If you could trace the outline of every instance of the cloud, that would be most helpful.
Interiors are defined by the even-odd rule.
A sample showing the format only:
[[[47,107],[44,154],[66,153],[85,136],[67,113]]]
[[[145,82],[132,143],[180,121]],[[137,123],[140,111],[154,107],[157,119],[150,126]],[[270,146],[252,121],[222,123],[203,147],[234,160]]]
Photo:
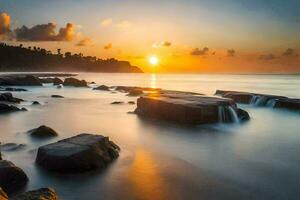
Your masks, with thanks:
[[[272,60],[276,58],[273,54],[269,54],[265,55],[261,55],[259,58],[259,59],[264,60]]]
[[[106,50],[108,50],[112,48],[112,44],[110,43],[104,46],[105,51]]]
[[[4,12],[0,14],[0,38],[6,38],[9,34],[10,36],[11,31],[10,26],[10,16],[6,13]]]
[[[132,23],[126,20],[122,20],[124,21],[121,21],[115,25],[119,28],[128,28],[132,26]]]
[[[172,43],[167,41],[166,41],[162,41],[164,42],[155,43],[151,46],[154,48],[169,47],[173,44]]]
[[[194,56],[207,55],[208,51],[209,53],[209,48],[205,47],[201,50],[198,48],[193,49],[190,54]]]
[[[289,48],[285,50],[282,55],[285,56],[294,56],[295,54],[295,53],[294,49],[290,48]]]
[[[232,57],[234,57],[236,55],[236,51],[234,49],[231,49],[227,50],[227,56]]]
[[[89,38],[85,38],[81,40],[75,45],[78,46],[88,46],[92,44],[92,40]]]
[[[107,26],[111,25],[113,21],[112,18],[107,18],[101,21],[101,26]]]
[[[24,26],[15,30],[16,38],[19,41],[70,41],[73,39],[73,35],[74,25],[71,23],[67,23],[65,28],[60,28],[58,33],[56,34],[55,30],[56,28],[56,24],[52,23],[47,23],[49,24],[41,24],[34,26],[31,28]]]

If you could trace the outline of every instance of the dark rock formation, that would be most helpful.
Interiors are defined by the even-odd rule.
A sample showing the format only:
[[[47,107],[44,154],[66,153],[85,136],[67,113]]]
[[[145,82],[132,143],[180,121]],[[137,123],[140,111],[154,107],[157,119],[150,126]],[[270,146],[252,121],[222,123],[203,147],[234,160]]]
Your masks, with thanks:
[[[51,128],[44,125],[43,125],[39,127],[28,131],[28,132],[30,135],[30,136],[38,138],[42,138],[53,137],[58,136],[58,133]]]
[[[42,86],[42,82],[41,81],[38,77],[31,75],[10,75],[8,76],[1,76],[0,79],[0,85],[9,85],[14,86],[12,85],[23,86]]]
[[[37,101],[33,101],[32,104],[33,105],[42,105]]]
[[[5,113],[17,111],[25,111],[28,109],[24,108],[21,108],[21,109],[17,107],[10,105],[2,103],[0,103],[0,113]]]
[[[229,99],[196,95],[184,94],[152,94],[141,96],[137,101],[137,107],[135,113],[141,116],[151,117],[153,118],[171,121],[182,124],[189,124],[193,125],[210,123],[234,121],[235,114],[238,118],[237,112],[238,108],[233,100]],[[229,117],[227,118],[227,114]],[[226,109],[219,109],[224,108]]]
[[[92,89],[94,90],[99,90],[106,91],[110,91],[109,87],[105,85],[100,85],[102,86],[99,86],[95,88]]]
[[[48,77],[46,78],[42,78],[40,79],[42,83],[53,83],[53,78]]]
[[[56,193],[54,189],[50,188],[39,188],[41,189],[26,192],[22,194],[16,196],[11,199],[13,200],[59,200],[59,198]]]
[[[13,97],[12,93],[7,93],[9,92],[0,94],[0,101],[4,101],[14,103],[19,103],[25,100]]]
[[[122,92],[130,93],[133,90],[138,90],[150,92],[154,92],[161,91],[161,89],[159,88],[152,88],[144,87],[128,86],[115,86],[115,90]]]
[[[4,151],[14,151],[23,149],[27,146],[24,144],[8,143],[4,143],[6,144],[1,144],[0,147],[1,150]]]
[[[8,200],[8,196],[7,195],[0,186],[0,200]]]
[[[247,121],[251,118],[250,117],[249,113],[244,110],[243,110],[239,108],[237,110],[237,115],[238,115],[240,120],[243,121]]]
[[[115,105],[124,104],[124,102],[122,101],[115,101],[110,104]]]
[[[15,92],[22,92],[29,91],[27,89],[19,88],[14,88],[9,87],[5,88],[0,88],[0,91],[4,91]]]
[[[23,172],[23,170],[14,165],[12,162],[4,160],[1,160],[0,163],[0,186],[3,190],[9,194],[13,192],[17,191],[26,185],[28,179],[27,175]]]
[[[63,96],[59,95],[51,95],[52,98],[65,98]]]
[[[64,86],[68,86],[81,87],[87,87],[87,82],[84,80],[79,80],[75,78],[66,78],[63,83]]]
[[[288,98],[284,99],[279,99],[275,101],[274,108],[284,108],[294,110],[299,110],[300,108],[300,99],[295,99]]]
[[[79,135],[40,147],[37,154],[36,163],[46,169],[51,171],[55,171],[63,173],[71,173],[82,172],[92,170],[98,168],[104,167],[118,157],[120,148],[106,137],[100,135],[84,134]]]
[[[56,77],[56,78],[53,79],[53,83],[54,85],[58,85],[63,84],[63,81],[60,79]]]
[[[136,103],[133,101],[128,101],[128,104],[134,105]]]
[[[143,94],[144,93],[143,90],[139,89],[134,89],[130,91],[129,90],[128,96],[139,96]]]

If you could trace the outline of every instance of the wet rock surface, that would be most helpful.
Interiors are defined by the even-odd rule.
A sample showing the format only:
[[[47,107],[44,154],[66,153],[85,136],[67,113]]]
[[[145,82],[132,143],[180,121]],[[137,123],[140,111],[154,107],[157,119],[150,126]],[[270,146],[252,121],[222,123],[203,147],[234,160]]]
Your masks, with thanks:
[[[25,186],[28,181],[28,177],[27,176],[23,171],[23,170],[14,165],[12,162],[5,160],[0,160],[0,186],[3,190],[9,194],[19,190],[23,187]]]
[[[6,113],[18,111],[25,111],[28,109],[22,108],[21,109],[15,106],[6,104],[4,103],[0,103],[0,113]]]
[[[95,90],[99,90],[106,91],[110,91],[110,88],[109,87],[105,85],[100,85],[102,86],[99,86],[95,88],[92,89]]]
[[[39,127],[28,131],[29,135],[36,138],[43,138],[54,137],[58,136],[58,133],[56,131],[49,127],[44,125],[43,125]]]
[[[59,200],[59,198],[56,193],[54,189],[50,188],[39,188],[41,189],[26,192],[22,194],[15,196],[12,198],[10,199],[15,200]]]
[[[74,78],[66,78],[63,83],[64,86],[68,86],[79,87],[87,87],[87,82],[85,80],[81,80]]]
[[[19,103],[25,100],[22,99],[13,97],[12,93],[6,92],[8,93],[0,93],[0,101],[3,101],[13,103]]]
[[[193,125],[220,122],[220,108],[225,108],[230,107],[230,109],[225,109],[224,114],[231,115],[233,114],[228,112],[231,111],[236,114],[238,108],[233,100],[229,99],[215,97],[211,97],[202,95],[180,94],[153,94],[141,96],[137,101],[137,107],[135,113],[141,116],[151,117],[164,120],[171,121],[182,124],[189,124]],[[233,121],[232,116],[229,121]]]
[[[83,133],[79,135],[50,144],[40,147],[38,151],[36,159],[36,163],[42,167],[48,170],[53,171],[64,173],[75,173],[82,172],[104,167],[118,157],[120,148],[106,137],[100,135],[96,135]]]

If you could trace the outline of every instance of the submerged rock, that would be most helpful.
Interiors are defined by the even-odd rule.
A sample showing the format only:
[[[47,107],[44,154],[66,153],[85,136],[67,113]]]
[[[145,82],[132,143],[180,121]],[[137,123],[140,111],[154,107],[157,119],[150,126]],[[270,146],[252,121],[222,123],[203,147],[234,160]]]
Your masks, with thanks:
[[[3,190],[9,194],[16,191],[20,190],[21,188],[25,186],[28,181],[28,177],[27,176],[23,171],[23,170],[14,165],[12,162],[5,160],[1,160],[0,163],[0,186]]]
[[[33,101],[32,104],[33,105],[42,105],[37,101]]]
[[[16,196],[11,199],[13,200],[59,200],[59,198],[56,193],[54,189],[50,188],[39,188],[41,189],[26,192],[22,194]]]
[[[110,91],[109,87],[105,85],[100,85],[102,86],[99,86],[95,88],[92,89],[94,90],[99,90],[106,91]]]
[[[51,95],[52,98],[65,98],[63,96],[59,95]]]
[[[236,121],[235,118],[239,118],[237,111],[238,109],[234,101],[230,99],[220,98],[216,97],[212,97],[201,95],[179,94],[152,94],[141,96],[137,101],[137,107],[135,113],[141,116],[151,117],[163,120],[172,121],[177,123],[194,125],[201,124],[221,122],[232,122]]]
[[[13,85],[30,86],[42,86],[42,82],[41,81],[38,77],[31,75],[10,75],[8,76],[4,76],[0,77],[0,85]]]
[[[134,105],[136,103],[133,101],[128,101],[128,104]]]
[[[40,147],[37,154],[36,161],[37,164],[46,169],[51,171],[55,171],[63,173],[71,173],[82,172],[104,167],[106,166],[116,158],[118,157],[120,148],[106,137],[100,135],[96,135],[88,134],[84,133],[79,135],[50,144]]]
[[[79,80],[75,78],[66,78],[63,83],[64,86],[68,86],[81,87],[87,87],[87,82],[84,80]]]
[[[115,101],[110,104],[115,105],[124,104],[124,102],[122,101]]]
[[[54,137],[58,136],[58,133],[51,128],[47,126],[43,125],[39,127],[28,131],[28,132],[32,137],[41,138]]]
[[[27,146],[24,144],[8,143],[4,143],[6,144],[1,144],[0,147],[1,150],[4,151],[14,151],[23,149]]]
[[[27,111],[27,109],[25,108],[21,108],[21,109],[15,106],[6,104],[4,103],[0,103],[0,113],[6,113],[18,111]]]
[[[12,93],[6,92],[8,93],[4,93],[0,94],[0,101],[4,101],[14,103],[19,103],[25,100],[13,97]]]

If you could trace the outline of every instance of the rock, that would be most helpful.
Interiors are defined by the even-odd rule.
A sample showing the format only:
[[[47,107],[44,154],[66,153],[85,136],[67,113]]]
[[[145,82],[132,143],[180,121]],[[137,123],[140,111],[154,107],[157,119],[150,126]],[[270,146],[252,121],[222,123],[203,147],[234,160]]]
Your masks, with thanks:
[[[25,186],[28,181],[28,177],[27,176],[23,171],[23,170],[14,165],[12,162],[5,160],[1,160],[0,163],[0,186],[3,190],[9,194],[16,191],[20,190],[21,188]]]
[[[292,110],[299,110],[300,108],[300,99],[296,99],[289,98],[285,99],[279,99],[275,101],[274,108],[284,108]]]
[[[8,143],[7,143],[3,144],[1,144],[0,147],[1,150],[4,151],[12,151],[24,149],[26,146],[25,144]]]
[[[4,101],[14,103],[19,103],[25,100],[13,97],[12,93],[3,93],[1,94],[0,95],[0,101]]]
[[[226,115],[232,115],[231,111],[237,113],[237,107],[234,101],[230,99],[221,98],[215,97],[211,97],[202,95],[180,94],[153,94],[141,96],[137,101],[137,107],[135,113],[141,116],[151,117],[153,118],[170,121],[182,124],[188,124],[193,125],[210,123],[223,122],[227,122]],[[229,118],[233,123],[234,116]],[[220,119],[220,114],[224,115]],[[225,109],[219,109],[221,108],[227,108]]]
[[[26,192],[24,193],[13,197],[12,200],[59,200],[59,198],[56,193],[54,189],[50,188],[39,188],[41,189]]]
[[[106,137],[100,135],[96,135],[88,134],[84,133],[79,135],[50,144],[40,147],[38,151],[36,159],[36,163],[42,167],[48,170],[53,171],[64,173],[71,173],[82,172],[104,167],[118,157],[120,148]]]
[[[29,91],[27,89],[19,88],[13,88],[10,87],[1,89],[0,90],[3,91],[18,92],[22,92]]]
[[[152,88],[144,87],[128,86],[115,86],[115,90],[122,92],[126,92],[127,93],[133,90],[140,90],[144,91],[153,92],[161,91],[161,89],[159,88]]]
[[[235,102],[245,104],[253,104],[259,106],[271,106],[273,107],[276,100],[283,99],[287,99],[287,97],[283,96],[272,95],[264,94],[253,93],[245,92],[233,91],[229,91],[217,90],[215,94],[218,95],[220,95],[225,98],[229,98],[234,100]]]
[[[144,93],[143,90],[139,89],[134,89],[130,91],[129,90],[128,96],[139,96],[143,94]]]
[[[42,86],[42,82],[41,81],[38,77],[31,75],[10,75],[8,76],[4,76],[0,77],[0,85],[14,85],[31,86]]]
[[[92,89],[94,90],[99,90],[106,91],[110,91],[109,87],[105,85],[100,85],[102,86],[99,86],[95,88]]]
[[[53,78],[48,77],[46,78],[42,78],[40,79],[42,83],[53,83]]]
[[[115,101],[110,104],[114,105],[123,104],[125,102],[121,101]]]
[[[128,104],[134,105],[136,103],[133,101],[128,101]]]
[[[75,78],[66,78],[64,81],[63,85],[66,86],[82,87],[87,87],[87,82],[84,80],[79,80]]]
[[[63,96],[59,95],[51,95],[52,98],[65,98]]]
[[[39,127],[28,131],[28,132],[32,137],[41,138],[54,137],[58,136],[58,133],[51,128],[44,125],[43,125]]]
[[[237,109],[237,113],[239,117],[240,121],[247,121],[251,118],[250,117],[249,113],[244,110],[243,110],[239,108]]]
[[[63,88],[63,85],[59,84],[61,85],[57,85],[57,89],[59,89]]]
[[[7,195],[0,186],[0,200],[8,200],[8,196]]]
[[[33,105],[42,105],[37,101],[33,101],[32,104]]]
[[[19,108],[14,106],[2,103],[0,103],[0,113],[5,113],[17,111],[27,111],[27,109],[23,108],[19,109]]]
[[[53,84],[55,85],[59,85],[63,84],[63,81],[60,79],[56,77],[53,79]]]

